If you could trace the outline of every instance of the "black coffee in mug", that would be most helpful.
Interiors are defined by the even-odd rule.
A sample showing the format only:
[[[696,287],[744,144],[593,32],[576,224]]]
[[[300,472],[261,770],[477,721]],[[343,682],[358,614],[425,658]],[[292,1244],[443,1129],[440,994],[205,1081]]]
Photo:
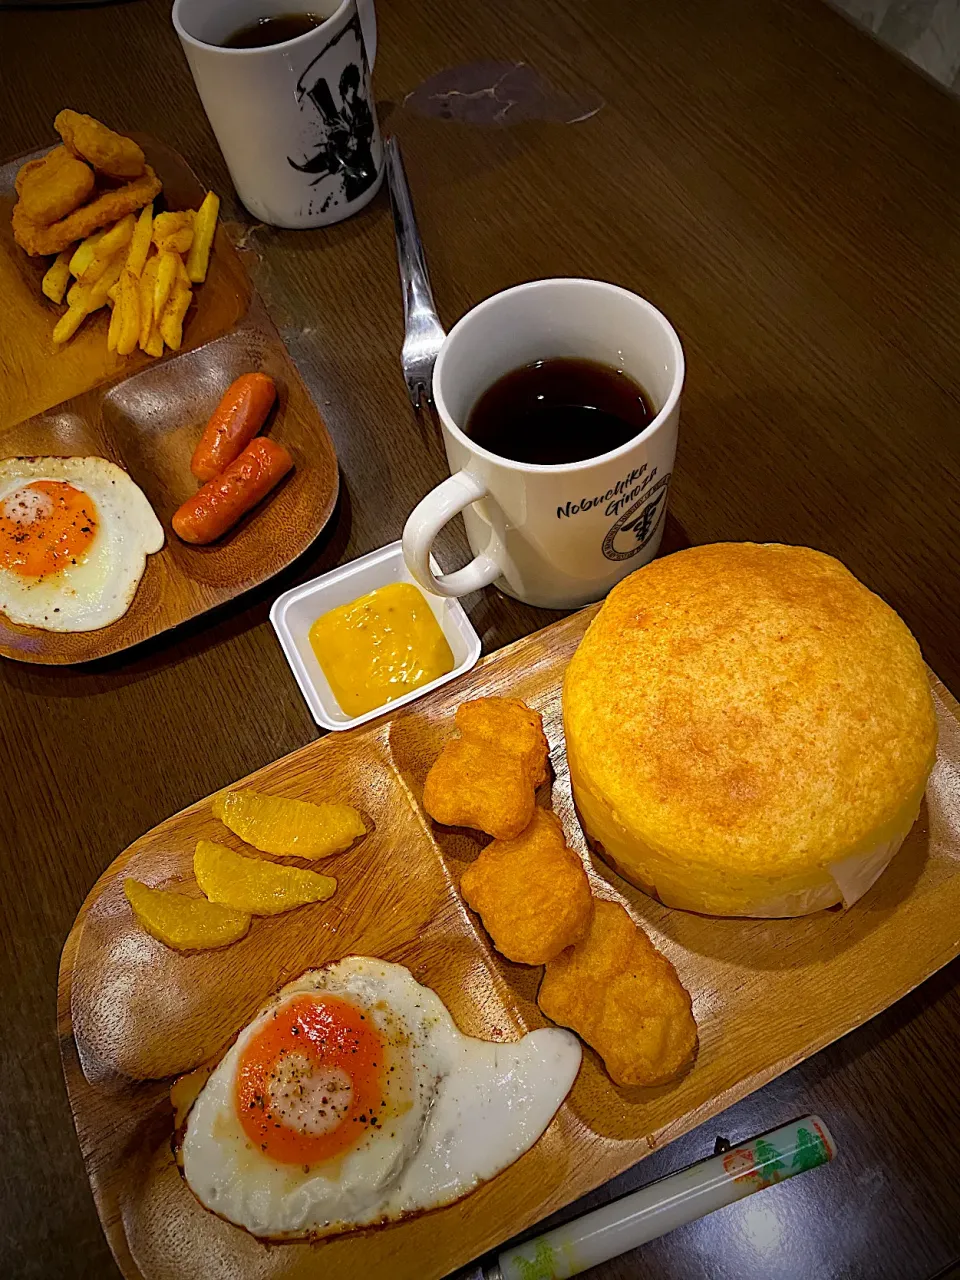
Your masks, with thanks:
[[[291,13],[280,15],[262,17],[241,27],[222,41],[222,47],[236,49],[260,48],[287,42],[305,34],[320,25],[325,19],[311,13]]]
[[[505,374],[483,393],[471,409],[463,431],[480,446],[501,457],[522,463],[553,466],[581,462],[605,454],[631,441],[647,427],[655,416],[643,388],[622,370],[588,359],[563,357],[541,360]]]

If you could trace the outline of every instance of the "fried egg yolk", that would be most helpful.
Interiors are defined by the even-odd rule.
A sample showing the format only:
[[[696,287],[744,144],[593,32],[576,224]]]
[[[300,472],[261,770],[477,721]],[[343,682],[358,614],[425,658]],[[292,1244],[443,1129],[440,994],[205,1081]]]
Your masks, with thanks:
[[[383,1041],[368,1017],[347,1000],[327,994],[321,999],[311,995],[289,1002],[272,1017],[244,1049],[238,1065],[235,1092],[236,1113],[247,1136],[269,1158],[280,1164],[312,1165],[342,1155],[379,1123],[378,1117],[383,1103],[382,1075],[386,1049]]]
[[[0,567],[24,577],[40,578],[59,571],[84,555],[97,534],[97,509],[88,495],[68,482],[38,479],[7,495],[0,506]]]

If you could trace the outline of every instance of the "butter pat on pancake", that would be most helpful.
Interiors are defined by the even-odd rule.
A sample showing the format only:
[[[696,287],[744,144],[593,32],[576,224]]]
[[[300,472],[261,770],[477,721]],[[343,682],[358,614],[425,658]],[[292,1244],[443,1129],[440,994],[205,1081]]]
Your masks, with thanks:
[[[428,774],[424,784],[423,806],[435,822],[478,829],[499,839],[514,839],[522,833],[534,816],[536,787],[546,780],[549,750],[540,715],[515,698],[479,698],[460,705],[454,718],[461,736],[447,743]]]
[[[884,870],[915,821],[936,750],[936,721],[927,675],[917,644],[899,616],[833,558],[810,549],[777,545],[722,544],[689,549],[650,563],[613,588],[565,673],[563,701],[566,742],[574,796],[588,835],[620,873],[670,906],[716,915],[793,916],[858,899]]]
[[[259,793],[249,789],[220,793],[211,803],[215,816],[244,841],[260,850],[274,855],[312,859],[321,858],[345,849],[366,832],[362,817],[353,807],[340,803],[315,803]]]
[[[573,1029],[599,1053],[610,1076],[619,1085],[659,1085],[673,1079],[694,1059],[697,1043],[697,1030],[689,997],[670,962],[654,946],[622,906],[596,900],[587,938],[547,965],[538,995],[539,1008],[552,1020]]]
[[[335,893],[337,881],[317,873],[246,857],[225,846],[201,839],[197,845],[194,858],[194,873],[198,884],[209,900],[254,915],[265,916],[281,913],[307,904],[326,900]]]
[[[464,899],[479,915],[497,950],[511,961],[538,966],[552,960],[565,948],[582,939],[589,927],[593,906],[589,883],[580,859],[565,843],[562,825],[555,815],[537,806],[532,821],[517,839],[492,841],[462,874],[460,886]]]

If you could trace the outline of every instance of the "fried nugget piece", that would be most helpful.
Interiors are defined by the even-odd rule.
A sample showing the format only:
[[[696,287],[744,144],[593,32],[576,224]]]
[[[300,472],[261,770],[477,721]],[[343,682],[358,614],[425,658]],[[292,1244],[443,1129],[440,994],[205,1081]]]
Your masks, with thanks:
[[[599,1053],[611,1078],[619,1085],[657,1085],[671,1080],[693,1059],[697,1044],[697,1030],[689,997],[671,963],[655,947],[622,907],[612,902],[596,901],[587,938],[547,965],[538,996],[539,1007],[548,1018],[575,1031]]]
[[[542,727],[542,717],[519,699],[494,697],[487,697],[464,702],[457,710],[455,720],[462,737],[484,743],[496,750],[504,750],[520,758],[534,786],[539,786],[546,780],[549,746]]]
[[[100,172],[117,179],[132,179],[140,177],[145,172],[145,159],[143,151],[133,140],[110,129],[91,116],[64,109],[55,117],[54,125],[69,152],[86,161]]]
[[[537,806],[532,821],[520,836],[512,840],[494,840],[462,874],[460,886],[464,899],[479,915],[497,950],[509,960],[539,966],[556,958],[564,949],[583,939],[589,927],[594,904],[581,860],[565,843],[562,825],[554,814]]]
[[[487,745],[460,737],[447,744],[428,774],[424,785],[423,807],[435,821],[445,825],[470,827],[502,839],[512,839],[519,835],[530,822],[535,807],[535,793],[521,759],[508,754],[496,755]]]
[[[462,736],[447,743],[425,779],[423,807],[434,820],[443,824],[474,828],[500,839],[514,839],[522,833],[533,817],[535,805],[535,787],[547,777],[548,743],[543,733],[541,717],[517,699],[481,698],[460,705],[455,717]]]
[[[45,227],[26,216],[20,202],[14,208],[12,218],[13,233],[17,244],[32,256],[57,254],[74,242],[84,239],[98,228],[110,225],[154,199],[161,189],[161,183],[152,169],[148,165],[142,177],[121,187],[104,192],[89,203],[81,206],[65,217]]]
[[[39,226],[45,227],[69,214],[88,198],[94,187],[94,174],[90,167],[70,154],[63,146],[54,147],[45,157],[26,163],[17,174],[15,185],[19,196],[19,205],[24,215]]]

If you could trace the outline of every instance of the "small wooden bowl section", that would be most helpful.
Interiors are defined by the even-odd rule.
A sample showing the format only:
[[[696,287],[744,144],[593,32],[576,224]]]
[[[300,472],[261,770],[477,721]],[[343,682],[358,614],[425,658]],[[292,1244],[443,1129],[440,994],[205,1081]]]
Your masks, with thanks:
[[[322,530],[334,510],[339,484],[336,456],[325,425],[223,228],[219,227],[207,281],[198,287],[185,323],[183,350],[154,361],[139,351],[124,359],[106,351],[107,314],[90,317],[64,349],[54,349],[50,334],[60,311],[40,294],[40,281],[50,259],[27,257],[14,243],[9,221],[15,173],[27,156],[0,167],[0,350],[0,425],[3,457],[41,455],[100,455],[123,466],[145,493],[167,534],[164,549],[150,557],[131,607],[123,617],[105,628],[84,633],[56,633],[12,624],[0,613],[0,656],[46,664],[78,663],[104,657],[165,631],[264,582],[303,552]],[[278,386],[278,401],[264,429],[292,452],[295,468],[273,493],[220,541],[204,548],[181,543],[169,526],[172,513],[198,486],[190,472],[190,457],[205,422],[234,377],[256,369],[271,374]],[[181,157],[160,142],[138,138],[165,186],[161,199],[167,209],[197,208],[205,190]]]
[[[396,716],[309,745],[246,780],[266,792],[302,798],[347,800],[362,810],[372,831],[352,849],[323,862],[340,883],[333,900],[253,924],[249,934],[231,948],[181,956],[140,931],[121,892],[126,874],[152,883],[192,882],[192,856],[197,838],[209,838],[244,847],[213,818],[209,800],[193,805],[140,838],[109,867],[90,893],[66,942],[60,969],[58,1028],[68,1093],[99,1213],[111,1246],[128,1280],[304,1280],[322,1274],[326,1280],[436,1280],[604,1182],[880,1012],[960,953],[960,797],[954,784],[960,765],[960,707],[932,676],[941,734],[940,751],[920,819],[887,872],[855,907],[792,920],[715,919],[669,910],[626,884],[587,851],[572,803],[562,739],[559,690],[564,669],[595,611],[590,608],[510,647]],[[555,778],[539,798],[562,819],[569,843],[583,856],[595,893],[623,903],[675,965],[692,996],[701,1039],[697,1062],[676,1083],[655,1089],[617,1088],[589,1048],[572,1092],[542,1139],[514,1165],[461,1202],[408,1221],[316,1243],[265,1244],[204,1210],[187,1188],[171,1156],[172,1113],[167,1092],[173,1077],[220,1053],[266,997],[302,971],[355,952],[404,964],[440,995],[465,1033],[509,1040],[545,1023],[535,1001],[542,970],[509,963],[497,954],[456,891],[462,869],[481,848],[482,837],[432,825],[418,806],[426,773],[453,728],[454,710],[466,698],[496,694],[522,697],[543,714]]]

